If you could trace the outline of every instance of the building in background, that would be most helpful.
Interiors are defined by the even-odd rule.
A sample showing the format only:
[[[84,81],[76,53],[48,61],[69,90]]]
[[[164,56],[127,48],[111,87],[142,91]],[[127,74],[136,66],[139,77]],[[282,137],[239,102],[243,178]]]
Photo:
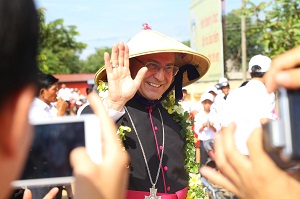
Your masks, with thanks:
[[[59,79],[59,89],[63,83],[66,84],[66,87],[71,88],[77,88],[79,89],[81,94],[86,95],[86,88],[92,83],[89,83],[94,81],[94,74],[55,74],[54,76]]]

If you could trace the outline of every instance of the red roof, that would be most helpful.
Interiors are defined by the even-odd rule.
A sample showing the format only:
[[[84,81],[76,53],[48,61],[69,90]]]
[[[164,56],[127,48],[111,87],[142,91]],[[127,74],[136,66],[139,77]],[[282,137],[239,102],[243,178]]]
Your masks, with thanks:
[[[54,76],[59,79],[59,82],[87,82],[89,80],[94,80],[94,74],[55,74]]]

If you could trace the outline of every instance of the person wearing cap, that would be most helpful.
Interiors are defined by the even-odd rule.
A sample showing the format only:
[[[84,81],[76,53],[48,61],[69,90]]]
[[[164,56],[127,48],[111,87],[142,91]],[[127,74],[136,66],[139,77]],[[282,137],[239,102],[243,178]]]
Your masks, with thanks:
[[[214,110],[216,113],[216,110],[215,99],[218,94],[217,88],[214,86],[208,86],[205,90],[207,91],[205,92],[212,94],[213,96],[213,104],[211,106],[211,110]]]
[[[228,95],[230,90],[230,86],[229,82],[227,78],[222,78],[218,81],[219,87],[221,89],[222,93],[222,95],[221,95],[224,99],[225,101]]]
[[[200,140],[200,167],[205,165],[206,164],[209,157],[207,149],[209,149],[209,142],[214,139],[215,133],[219,131],[220,129],[220,124],[218,120],[214,111],[211,111],[211,105],[213,104],[214,96],[210,93],[205,93],[201,95],[200,101],[203,107],[195,116],[194,129],[195,132],[198,136],[198,140]]]
[[[216,87],[214,86],[207,86],[209,87],[205,87],[207,88],[205,89],[207,93],[208,93],[212,94],[214,98],[216,97],[218,92]]]
[[[220,121],[223,116],[222,115],[224,111],[225,103],[228,95],[230,91],[230,85],[228,79],[224,77],[225,78],[220,78],[218,82],[215,87],[218,89],[217,92],[217,94],[214,100],[214,104],[213,106],[219,117],[220,117],[219,119]]]
[[[205,93],[209,93],[213,95],[213,104],[211,106],[211,110],[215,111],[216,113],[215,101],[215,97],[216,97],[218,92],[216,87],[214,86],[209,86],[205,88]],[[199,102],[196,103],[192,108],[191,114],[194,116],[202,109],[203,109],[203,106],[200,99]]]
[[[271,60],[269,57],[261,55],[255,55],[250,59],[249,64],[249,71],[252,78],[245,86],[236,89],[230,92],[227,98],[221,122],[222,126],[228,126],[230,122],[235,122],[237,126],[235,133],[235,139],[237,148],[242,154],[246,155],[250,155],[247,148],[246,143],[249,136],[253,129],[261,125],[260,120],[265,118],[270,119],[276,119],[276,114],[274,113],[275,107],[275,97],[274,93],[268,93],[264,83],[265,82],[264,77],[265,72],[267,72],[271,64]]]
[[[104,99],[109,115],[116,121],[118,126],[127,126],[131,128],[131,132],[126,134],[123,142],[130,157],[130,164],[128,168],[130,172],[127,198],[133,199],[144,198],[154,198],[158,195],[164,198],[187,198],[188,174],[185,170],[184,165],[184,158],[183,154],[185,141],[180,132],[182,128],[164,108],[161,103],[169,93],[175,90],[175,96],[178,101],[182,98],[182,87],[186,86],[198,80],[206,73],[209,68],[210,63],[208,58],[183,44],[159,32],[152,30],[147,24],[142,31],[134,36],[125,46],[122,42],[112,47],[111,56],[107,52],[104,54],[105,66],[96,71],[95,78],[95,83],[99,85],[99,81],[108,81],[108,96]]]

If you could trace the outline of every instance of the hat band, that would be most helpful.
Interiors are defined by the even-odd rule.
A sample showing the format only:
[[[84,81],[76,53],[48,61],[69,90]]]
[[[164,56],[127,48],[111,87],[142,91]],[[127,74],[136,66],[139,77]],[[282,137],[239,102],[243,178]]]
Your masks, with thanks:
[[[173,88],[175,85],[175,97],[177,100],[181,100],[183,95],[182,92],[182,88],[183,76],[184,72],[187,72],[187,76],[189,80],[190,81],[191,81],[200,77],[200,75],[195,65],[190,64],[186,64],[186,65],[181,66],[177,74],[176,75],[174,80],[170,87],[167,90],[163,95],[162,98],[165,98],[167,95]]]

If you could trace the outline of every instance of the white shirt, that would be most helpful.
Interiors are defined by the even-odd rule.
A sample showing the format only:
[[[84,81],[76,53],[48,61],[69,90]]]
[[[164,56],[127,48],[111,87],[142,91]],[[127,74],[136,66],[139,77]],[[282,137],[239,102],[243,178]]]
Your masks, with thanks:
[[[223,92],[219,94],[214,98],[214,100],[213,107],[218,114],[218,115],[220,118],[222,113],[223,113],[226,102],[225,98],[224,100],[225,94]],[[219,121],[221,120],[219,117]]]
[[[73,98],[73,94],[72,94],[70,89],[68,88],[61,88],[58,93],[58,98],[61,98],[65,101],[71,101],[69,100]]]
[[[214,111],[210,111],[208,114],[204,112],[204,109],[202,109],[196,114],[194,120],[195,120],[194,125],[194,130],[197,135],[198,133],[198,140],[203,140],[201,141],[212,139],[214,138],[216,132],[218,132],[220,129],[220,124],[218,120]],[[209,121],[215,124],[213,125],[216,129],[216,131],[215,133],[211,128],[205,127],[202,132],[198,130],[204,125],[202,124]]]
[[[276,119],[276,115],[274,115],[275,103],[275,94],[273,93],[269,94],[266,89],[265,85],[261,81],[257,80],[250,80],[247,85],[244,86],[231,91],[226,100],[224,111],[222,114],[221,122],[222,126],[228,126],[232,122],[236,122],[235,139],[236,147],[241,153],[245,155],[249,155],[246,142],[248,138],[254,129],[261,126],[260,119],[263,118]]]
[[[33,103],[32,101],[31,107],[29,113],[29,118],[30,120],[38,118],[51,118],[56,117],[58,112],[56,108],[52,105],[49,105],[44,102],[38,98],[34,98]]]
[[[191,111],[191,102],[186,100],[185,101],[181,101],[179,102],[184,110],[185,112],[186,110],[189,114]]]

